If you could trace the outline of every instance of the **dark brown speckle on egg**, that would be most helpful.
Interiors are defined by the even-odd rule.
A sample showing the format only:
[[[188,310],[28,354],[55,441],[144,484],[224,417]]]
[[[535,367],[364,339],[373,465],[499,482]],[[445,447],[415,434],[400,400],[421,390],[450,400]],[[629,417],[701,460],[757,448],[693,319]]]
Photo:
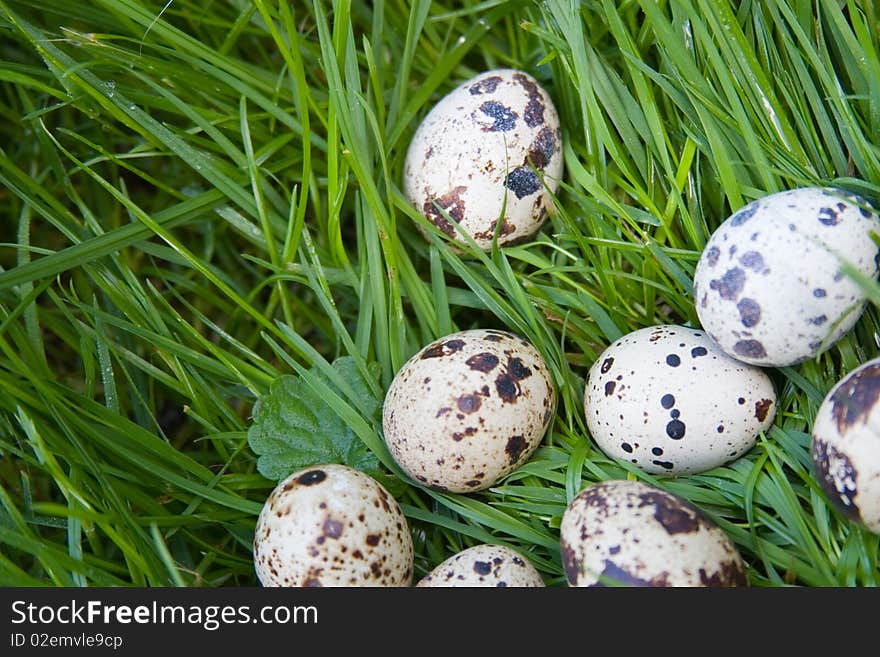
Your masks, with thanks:
[[[745,284],[746,277],[744,272],[740,267],[736,267],[729,270],[719,279],[714,279],[709,282],[709,287],[717,292],[722,299],[730,301],[736,300],[739,296]]]
[[[850,427],[856,424],[865,422],[872,411],[880,400],[880,364],[869,364],[849,376],[839,385],[830,398],[831,412],[841,436],[845,436]]]
[[[760,341],[752,339],[738,340],[734,345],[734,351],[737,355],[748,358],[757,359],[764,358],[767,354],[762,343]]]
[[[296,482],[305,486],[309,486],[321,483],[326,479],[326,473],[321,470],[310,470],[296,478]],[[284,486],[285,492],[290,490],[289,483]]]
[[[739,313],[742,325],[747,328],[751,328],[755,326],[760,322],[761,316],[761,306],[754,300],[746,297],[742,297],[737,304],[737,309]]]
[[[518,114],[508,107],[496,101],[486,101],[480,105],[479,109],[484,115],[493,119],[492,125],[483,125],[481,129],[486,132],[505,132],[515,129]]]

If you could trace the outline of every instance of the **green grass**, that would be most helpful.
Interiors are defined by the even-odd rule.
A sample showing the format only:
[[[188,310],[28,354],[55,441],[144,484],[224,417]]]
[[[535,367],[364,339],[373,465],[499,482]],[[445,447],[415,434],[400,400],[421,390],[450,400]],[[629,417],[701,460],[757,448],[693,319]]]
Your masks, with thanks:
[[[285,0],[174,0],[159,17],[163,3],[138,0],[0,0],[0,511],[0,585],[254,585],[251,540],[257,513],[274,483],[260,476],[246,438],[253,406],[278,376],[312,368],[326,373],[335,358],[349,355],[362,370],[377,366],[381,390],[418,347],[455,329],[505,327],[531,339],[548,360],[560,395],[556,423],[531,461],[487,492],[464,496],[426,491],[386,475],[414,528],[417,578],[457,549],[482,541],[505,543],[528,554],[550,584],[563,584],[557,529],[567,501],[592,481],[640,477],[694,501],[729,532],[745,557],[752,586],[876,586],[880,580],[879,537],[851,524],[829,506],[810,473],[809,434],[821,398],[844,373],[877,354],[880,289],[866,282],[872,302],[853,332],[815,361],[773,372],[781,408],[774,426],[744,459],[700,475],[660,480],[605,458],[588,438],[581,401],[586,370],[605,346],[627,331],[659,323],[696,323],[690,278],[710,231],[741,205],[764,194],[800,185],[836,183],[880,202],[880,7],[873,2],[722,2],[710,0],[547,2],[289,2]],[[554,98],[563,122],[566,167],[556,213],[531,243],[492,252],[455,251],[442,237],[423,238],[401,191],[400,175],[408,140],[434,101],[480,70],[503,66],[522,68],[537,76]],[[342,395],[329,402],[368,446],[381,446],[381,425]]]

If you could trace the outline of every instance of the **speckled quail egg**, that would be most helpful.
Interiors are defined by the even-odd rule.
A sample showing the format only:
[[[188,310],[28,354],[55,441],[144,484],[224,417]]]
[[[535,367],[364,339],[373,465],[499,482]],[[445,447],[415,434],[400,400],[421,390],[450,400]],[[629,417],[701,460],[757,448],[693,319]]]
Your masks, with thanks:
[[[409,586],[412,580],[413,548],[407,522],[394,498],[376,480],[364,473],[344,465],[328,464],[315,466],[294,473],[278,484],[266,501],[257,521],[254,542],[254,560],[257,577],[264,586],[315,587],[342,586]]]
[[[865,363],[842,378],[828,393],[818,411],[814,422],[811,452],[817,478],[831,501],[848,517],[862,523],[872,532],[880,534],[880,357]]]
[[[525,462],[538,446],[550,423],[554,409],[555,393],[546,364],[534,346],[524,339],[506,331],[475,329],[452,334],[434,341],[415,354],[396,374],[386,394],[383,410],[384,438],[394,459],[413,479],[435,489],[453,492],[471,492],[487,488]]]
[[[514,550],[505,546],[483,544],[466,549],[445,560],[418,582],[417,587],[545,587],[544,582],[540,574],[529,561]]]
[[[425,117],[412,138],[404,163],[403,190],[409,201],[443,232],[464,243],[447,214],[483,249],[490,248],[497,227],[499,245],[516,243],[531,237],[542,225],[552,204],[550,193],[557,189],[563,166],[559,117],[549,95],[530,74],[512,69],[499,69],[485,72],[463,83],[438,102]]]
[[[641,482],[624,480],[612,480],[589,486],[573,499],[564,513],[560,529],[560,541],[563,564],[569,585],[577,587],[619,585],[650,587],[720,587],[747,585],[743,564],[738,551],[727,535],[693,505],[676,495]]]
[[[584,406],[588,428],[597,445],[607,455],[632,462],[647,472],[676,475],[702,472],[740,457],[754,446],[758,435],[772,424],[776,410],[776,394],[771,380],[763,370],[728,357],[703,331],[675,325],[660,325],[631,332],[611,344],[592,365],[587,377]]]
[[[694,279],[694,299],[701,324],[728,354],[748,363],[765,366],[788,366],[810,359],[840,339],[855,324],[864,308],[865,296],[856,283],[841,272],[841,261],[847,261],[867,277],[878,278],[878,246],[871,240],[871,232],[880,230],[880,218],[863,199],[834,188],[807,187],[772,194],[752,202],[728,218],[711,236],[698,262]]]

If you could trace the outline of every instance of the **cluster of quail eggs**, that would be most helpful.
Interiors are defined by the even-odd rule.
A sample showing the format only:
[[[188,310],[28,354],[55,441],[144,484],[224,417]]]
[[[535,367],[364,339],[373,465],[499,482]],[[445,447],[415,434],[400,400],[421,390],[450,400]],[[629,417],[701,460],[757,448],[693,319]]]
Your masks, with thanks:
[[[628,334],[609,346],[590,370],[585,398],[586,421],[597,444],[608,455],[629,460],[650,473],[687,474],[701,472],[738,458],[753,446],[759,433],[771,426],[776,410],[776,395],[766,368],[790,366],[815,356],[839,340],[854,325],[865,306],[865,295],[854,281],[841,271],[842,259],[867,277],[878,278],[878,249],[870,234],[880,228],[880,219],[862,199],[832,188],[801,188],[769,195],[750,203],[724,221],[711,236],[699,260],[694,276],[694,296],[702,330],[660,325]]]
[[[839,188],[807,187],[771,194],[748,204],[725,221],[709,239],[695,271],[694,294],[698,315],[704,328],[725,352],[740,360],[762,367],[787,367],[811,359],[828,349],[854,327],[866,305],[866,294],[853,277],[846,275],[843,265],[868,280],[877,280],[880,269],[880,250],[872,236],[880,233],[880,217],[866,200]],[[844,376],[826,395],[814,419],[811,450],[815,474],[830,500],[847,516],[862,523],[868,530],[880,534],[880,441],[878,401],[880,397],[880,362],[875,358]]]
[[[498,330],[469,330],[448,335],[423,347],[396,373],[383,405],[383,433],[390,452],[404,473],[414,481],[438,491],[465,493],[486,489],[524,463],[537,449],[555,413],[555,392],[546,362],[532,344],[518,335]],[[523,241],[535,234],[547,217],[562,169],[559,117],[547,92],[526,72],[500,68],[477,76],[452,91],[428,113],[414,136],[405,159],[404,192],[430,223],[462,245],[471,240],[481,249]],[[413,550],[410,529],[396,501],[374,478],[344,465],[318,465],[290,475],[272,491],[259,516],[253,544],[257,577],[264,586],[410,586],[413,573]],[[543,579],[527,559],[504,545],[477,545],[448,558],[416,584],[420,587],[457,586],[544,586]]]
[[[791,366],[819,355],[854,326],[867,302],[861,288],[842,270],[841,261],[868,278],[877,279],[880,253],[871,233],[880,233],[880,218],[863,199],[833,188],[804,188],[768,195],[735,212],[710,236],[694,275],[694,298],[702,329],[675,325],[650,326],[622,336],[601,353],[587,373],[583,402],[589,433],[602,452],[651,474],[676,476],[700,473],[742,457],[774,422],[778,400],[768,368]],[[536,347],[519,335],[492,328],[453,332],[422,347],[397,372],[386,394],[382,415],[383,437],[398,467],[415,483],[441,492],[463,494],[485,490],[526,462],[541,443],[555,413],[556,395],[549,368]],[[455,89],[426,114],[407,151],[403,177],[405,195],[426,220],[458,243],[512,245],[533,236],[545,220],[562,171],[559,118],[547,92],[526,72],[502,68],[478,75]],[[372,477],[342,465],[320,465],[292,474],[271,493],[259,517],[254,544],[255,567],[260,581],[266,586],[411,586],[414,551],[407,521],[393,497]],[[737,586],[747,584],[743,560],[725,531],[693,505],[668,491],[638,481],[618,480],[590,485],[567,504],[560,526],[560,552],[567,582],[572,586]],[[880,534],[880,367],[879,358],[854,370],[828,393],[815,419],[812,453],[818,479],[832,501],[870,530]],[[526,557],[502,545],[476,545],[438,564],[416,586],[544,586],[543,578]]]
[[[486,489],[524,463],[540,444],[555,411],[555,391],[545,361],[531,343],[515,334],[498,330],[468,330],[448,335],[423,347],[398,371],[386,394],[383,410],[383,434],[392,456],[409,478],[435,490],[462,493]],[[286,477],[270,494],[258,518],[254,542],[254,562],[259,581],[266,586],[410,586],[413,573],[413,546],[407,521],[391,494],[373,478],[348,466],[329,464],[311,467]],[[444,562],[416,584],[420,587],[461,586],[543,586],[543,579],[526,558],[501,544],[470,547]]]
[[[750,203],[724,221],[707,241],[694,274],[694,297],[701,328],[667,325],[648,327],[624,335],[602,352],[588,373],[583,404],[589,432],[602,452],[653,474],[684,475],[699,473],[740,458],[753,447],[759,434],[772,426],[778,405],[768,368],[794,366],[827,350],[854,327],[866,305],[866,295],[852,277],[845,275],[843,263],[868,279],[878,279],[880,250],[871,235],[880,233],[880,217],[865,200],[837,188],[807,187],[771,194]],[[621,584],[644,586],[745,585],[742,560],[726,534],[685,500],[637,481],[609,481],[586,488],[570,503],[560,524],[561,550],[567,581],[574,586]],[[826,396],[815,419],[811,452],[817,478],[830,499],[844,514],[880,534],[880,360],[875,358],[844,377]]]
[[[871,234],[880,233],[880,217],[865,200],[843,190],[827,187],[805,187],[767,195],[743,207],[720,225],[707,242],[696,267],[693,284],[696,309],[703,329],[659,325],[627,334],[605,349],[588,374],[584,403],[588,427],[596,443],[607,455],[629,461],[649,473],[695,474],[731,461],[750,450],[760,433],[773,423],[777,399],[767,368],[792,366],[815,357],[832,346],[855,325],[866,305],[865,294],[853,278],[844,274],[843,262],[867,279],[877,280],[880,251]],[[880,391],[873,392],[875,364],[867,363],[842,381],[827,397],[815,421],[812,453],[818,479],[843,510],[871,527],[880,527],[880,435],[870,428],[871,413]]]

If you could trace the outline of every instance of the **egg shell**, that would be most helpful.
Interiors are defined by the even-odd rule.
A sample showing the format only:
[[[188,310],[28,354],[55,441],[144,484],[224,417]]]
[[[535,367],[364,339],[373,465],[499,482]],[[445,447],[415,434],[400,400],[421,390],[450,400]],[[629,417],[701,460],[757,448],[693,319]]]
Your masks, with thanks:
[[[409,586],[412,580],[413,564],[413,546],[407,522],[394,498],[375,480],[366,474],[344,465],[329,464],[314,466],[294,473],[278,484],[267,499],[257,521],[254,542],[254,560],[257,577],[264,586],[308,587],[369,586]]]
[[[648,473],[677,475],[698,473],[731,461],[743,455],[753,447],[760,432],[770,428],[775,416],[777,400],[772,381],[764,370],[730,358],[701,330],[674,325],[660,325],[631,332],[611,344],[591,366],[587,378],[584,400],[585,416],[591,436],[604,454],[632,462]]]
[[[462,243],[466,242],[445,215],[444,210],[483,249],[489,249],[500,218],[501,222],[498,245],[509,245],[526,240],[539,230],[552,206],[552,198],[545,186],[555,193],[562,173],[562,139],[558,115],[551,99],[535,78],[522,70],[498,69],[480,74],[463,83],[438,102],[423,119],[410,142],[404,165],[403,190],[410,202],[441,230]]]
[[[841,258],[869,278],[878,278],[878,248],[871,238],[871,232],[880,230],[880,218],[863,199],[834,188],[808,187],[771,194],[746,205],[720,225],[708,241],[698,263],[694,278],[694,296],[700,323],[728,354],[751,364],[767,366],[789,366],[811,358],[832,345],[852,328],[864,309],[865,296],[855,282],[841,272]]]
[[[418,582],[417,587],[545,587],[544,582],[540,574],[528,560],[514,550],[505,546],[484,544],[471,547],[460,552],[445,560]]]
[[[841,512],[851,519],[862,523],[873,533],[880,534],[880,357],[865,363],[842,378],[827,394],[816,415],[813,428],[811,452],[817,478],[829,498]]]
[[[638,481],[612,480],[590,486],[575,497],[568,506],[563,516],[560,529],[560,541],[563,564],[569,585],[577,587],[619,585],[646,587],[726,587],[747,585],[744,568],[739,552],[726,534],[689,502],[671,493]]]
[[[533,345],[524,339],[506,331],[476,329],[454,333],[432,342],[416,354],[399,370],[388,389],[383,407],[384,438],[394,459],[415,480],[435,489],[453,492],[471,492],[487,488],[525,462],[539,445],[553,415],[555,394],[545,362]]]

